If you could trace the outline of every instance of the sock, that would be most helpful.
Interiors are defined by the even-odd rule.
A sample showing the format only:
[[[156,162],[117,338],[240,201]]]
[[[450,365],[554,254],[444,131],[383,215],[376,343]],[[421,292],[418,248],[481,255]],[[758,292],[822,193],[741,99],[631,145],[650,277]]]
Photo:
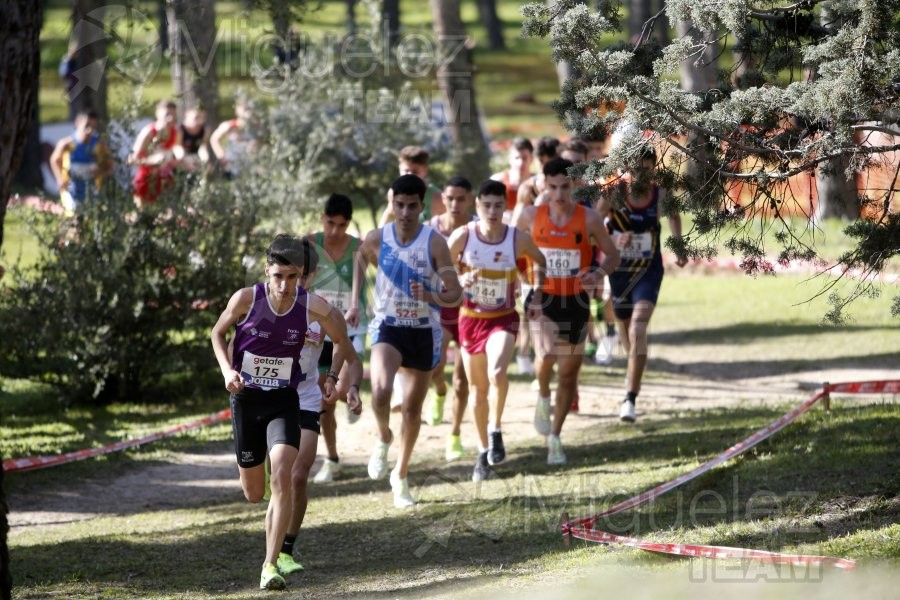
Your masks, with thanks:
[[[494,425],[489,425],[488,429],[488,433],[499,432],[501,431],[501,428],[493,426]]]
[[[613,336],[617,333],[616,332],[615,324],[608,324],[606,325],[607,329],[607,336]]]
[[[339,457],[336,455],[332,456],[329,456],[328,459],[329,460],[332,462],[337,463],[339,463]]]
[[[297,536],[295,535],[286,534],[284,541],[282,545],[281,552],[289,555],[293,556],[293,547]]]
[[[635,403],[636,405],[636,400],[638,393],[633,391],[630,391],[626,393],[625,401],[629,402],[634,405]]]

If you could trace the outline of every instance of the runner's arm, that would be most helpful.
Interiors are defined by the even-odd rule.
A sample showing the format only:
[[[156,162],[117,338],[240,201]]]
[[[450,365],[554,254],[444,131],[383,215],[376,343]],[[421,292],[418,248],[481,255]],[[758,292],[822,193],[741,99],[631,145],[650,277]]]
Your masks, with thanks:
[[[211,337],[214,353],[225,381],[226,390],[230,392],[238,392],[245,386],[238,372],[233,369],[231,361],[231,353],[226,338],[228,331],[248,313],[252,304],[253,296],[253,288],[245,288],[233,294],[226,307],[213,327]]]
[[[347,325],[341,312],[316,294],[308,293],[308,308],[311,320],[319,322],[326,335],[332,340],[334,347],[332,366],[333,373],[340,373],[348,359],[348,353],[351,352],[355,355],[347,330]],[[333,404],[337,399],[336,389],[339,381],[339,377],[326,377],[323,387],[325,403]]]
[[[431,235],[430,248],[435,270],[444,285],[438,290],[424,291],[424,298],[427,302],[444,306],[458,306],[461,300],[462,290],[458,275],[453,265],[449,248],[445,239],[436,232]]]
[[[358,247],[354,257],[353,266],[352,289],[350,305],[346,313],[346,323],[352,327],[358,327],[360,320],[360,305],[362,293],[362,288],[368,264],[377,264],[377,251],[381,243],[381,229],[377,229],[368,233],[366,237]]]

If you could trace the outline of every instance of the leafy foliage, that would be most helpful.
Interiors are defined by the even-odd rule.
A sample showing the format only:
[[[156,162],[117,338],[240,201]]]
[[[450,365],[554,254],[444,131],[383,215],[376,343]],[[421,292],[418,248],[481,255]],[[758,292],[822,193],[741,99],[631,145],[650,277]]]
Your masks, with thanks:
[[[46,251],[41,261],[29,270],[13,269],[0,296],[0,327],[4,332],[4,351],[0,357],[0,372],[7,376],[27,377],[53,384],[68,402],[89,399],[102,402],[145,399],[177,386],[192,391],[196,375],[208,371],[214,363],[208,340],[209,329],[232,293],[245,284],[246,271],[242,263],[244,255],[258,255],[266,244],[251,233],[261,213],[252,196],[236,194],[230,186],[208,184],[187,188],[182,180],[178,188],[139,214],[134,209],[130,192],[109,181],[100,197],[88,202],[78,216],[60,223],[57,216],[35,213],[29,223]]]
[[[626,167],[650,143],[659,150],[658,172],[660,180],[671,192],[667,209],[693,212],[696,228],[674,249],[684,256],[700,258],[708,254],[707,236],[717,236],[726,224],[747,223],[727,244],[750,260],[767,254],[753,221],[781,221],[801,204],[786,183],[792,176],[835,172],[835,163],[848,160],[844,176],[896,158],[900,145],[897,106],[900,90],[900,33],[897,0],[871,0],[864,2],[825,0],[779,4],[764,0],[667,0],[665,13],[670,23],[689,21],[704,34],[677,38],[661,49],[648,33],[666,23],[658,14],[645,24],[645,35],[629,45],[604,46],[601,35],[619,32],[621,1],[605,0],[596,11],[578,0],[560,0],[551,6],[541,2],[524,7],[524,34],[549,38],[555,60],[567,60],[578,67],[579,75],[567,82],[554,106],[561,120],[572,133],[588,136],[610,131],[623,121],[633,124],[638,134],[628,138],[603,161],[596,161],[580,171],[585,180],[600,181]],[[891,214],[892,189],[872,191],[877,197],[859,199],[859,208],[874,207],[875,221],[846,231],[859,240],[857,250],[844,257],[846,266],[877,272],[898,254],[895,214]],[[711,90],[689,91],[678,85],[679,68],[686,63],[702,63],[712,45],[731,51],[736,61]],[[794,245],[795,236],[788,235],[780,256],[815,256],[815,248]],[[736,185],[750,191],[738,201],[735,196]],[[640,136],[639,131],[653,132],[650,138]]]
[[[413,87],[414,74],[426,71],[423,66],[409,61],[419,60],[412,52],[398,58],[395,49],[385,49],[376,2],[365,2],[371,14],[371,31],[342,40],[307,41],[296,63],[258,75],[257,88],[264,94],[271,95],[274,101],[268,117],[269,141],[257,157],[254,190],[265,190],[268,197],[281,199],[285,214],[302,216],[305,211],[318,211],[326,198],[336,191],[368,204],[373,215],[383,202],[385,193],[396,173],[397,153],[402,147],[413,144],[420,145],[431,151],[433,162],[439,162],[449,155],[448,133],[433,120],[431,97]]]

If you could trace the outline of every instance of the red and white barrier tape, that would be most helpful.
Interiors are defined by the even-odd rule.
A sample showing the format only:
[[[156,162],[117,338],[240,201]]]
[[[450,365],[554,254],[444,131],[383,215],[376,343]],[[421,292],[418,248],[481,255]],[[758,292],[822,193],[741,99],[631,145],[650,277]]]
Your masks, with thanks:
[[[853,569],[856,565],[854,560],[810,555],[788,555],[755,550],[702,545],[653,543],[592,529],[597,520],[643,504],[707,472],[716,466],[750,449],[785,427],[811,408],[815,403],[833,393],[900,393],[900,380],[884,380],[880,381],[826,384],[821,391],[773,422],[692,471],[619,503],[606,510],[592,516],[568,521],[561,526],[563,534],[585,540],[606,543],[616,543],[650,551],[676,555],[715,558],[750,559],[765,562],[788,563],[796,565],[817,565],[824,564],[844,569]]]
[[[11,459],[3,461],[3,468],[4,472],[32,470],[82,460],[131,448],[203,426],[213,424],[230,419],[231,413],[230,409],[225,409],[207,417],[183,424],[174,426],[165,430],[139,438],[123,441],[97,448],[85,449],[58,455]]]

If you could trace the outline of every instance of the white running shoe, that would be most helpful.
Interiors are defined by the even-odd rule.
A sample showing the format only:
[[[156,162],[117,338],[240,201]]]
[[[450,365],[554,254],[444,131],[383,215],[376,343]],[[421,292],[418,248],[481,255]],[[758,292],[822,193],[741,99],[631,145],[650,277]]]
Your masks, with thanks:
[[[390,477],[390,482],[393,493],[393,500],[395,508],[408,508],[414,506],[416,503],[410,492],[408,482],[408,477],[400,478],[396,470],[392,470]]]
[[[636,420],[635,408],[635,404],[627,400],[623,400],[620,407],[620,420],[624,422],[634,423]]]
[[[534,366],[532,359],[528,356],[522,355],[517,355],[516,360],[517,365],[519,374],[526,375],[534,375],[535,371]]]
[[[539,396],[536,405],[534,419],[534,426],[536,431],[541,435],[545,436],[549,434],[551,429],[550,414],[550,399]]]
[[[548,465],[564,465],[567,461],[567,457],[563,451],[560,438],[556,435],[550,434],[547,438],[548,453],[547,462]]]
[[[353,412],[350,407],[348,403],[344,402],[346,413],[346,420],[348,424],[355,424],[359,420],[361,416],[361,412],[358,414]]]
[[[368,467],[368,473],[370,478],[374,480],[383,479],[386,474],[388,469],[387,458],[390,442],[386,443],[378,441],[369,460]]]
[[[320,469],[313,479],[313,482],[318,483],[328,483],[333,481],[333,479],[341,473],[341,464],[337,461],[333,461],[326,457]]]
[[[617,334],[607,335],[602,337],[598,346],[595,356],[595,363],[599,365],[608,365],[612,364],[614,355],[619,343],[619,338]]]

